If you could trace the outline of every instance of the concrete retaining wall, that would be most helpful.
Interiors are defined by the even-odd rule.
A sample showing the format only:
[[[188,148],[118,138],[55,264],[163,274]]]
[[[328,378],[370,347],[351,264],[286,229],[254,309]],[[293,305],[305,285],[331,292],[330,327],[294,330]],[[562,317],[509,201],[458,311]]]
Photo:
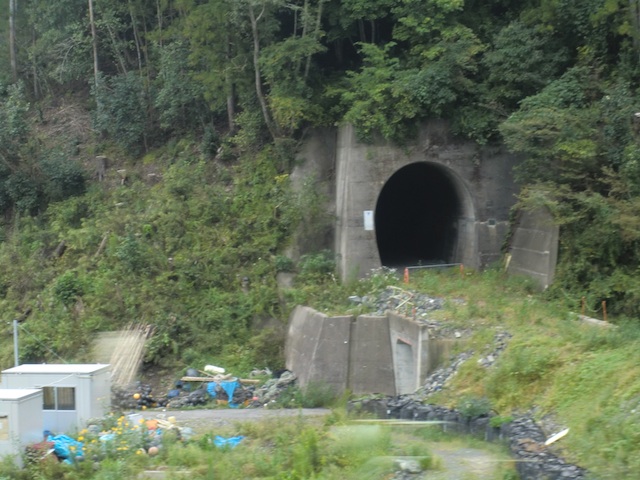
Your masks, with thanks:
[[[411,319],[391,313],[385,316],[362,315],[357,317],[349,316],[329,317],[308,307],[298,306],[291,315],[285,347],[286,368],[296,374],[300,386],[304,388],[311,383],[320,383],[332,386],[338,392],[349,390],[356,394],[376,393],[395,395],[413,392],[421,385],[429,372],[430,341],[427,327]]]
[[[329,317],[308,307],[298,306],[291,315],[285,348],[286,362],[287,368],[296,374],[301,385],[321,382],[331,386],[341,393],[348,387],[348,368],[350,353],[350,344],[352,316]]]
[[[553,223],[553,219],[549,211],[545,209],[539,209],[531,212],[527,211],[521,212],[514,233],[509,250],[510,254],[510,259],[508,267],[508,273],[518,275],[525,275],[535,280],[544,290],[552,283],[555,271],[555,266],[557,261],[559,237],[559,227]]]

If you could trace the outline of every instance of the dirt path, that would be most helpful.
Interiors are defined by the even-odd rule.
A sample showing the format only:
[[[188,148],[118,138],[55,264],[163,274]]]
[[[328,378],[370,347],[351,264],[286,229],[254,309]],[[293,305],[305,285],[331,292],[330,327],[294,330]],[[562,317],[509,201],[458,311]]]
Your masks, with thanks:
[[[497,474],[503,466],[505,460],[497,455],[482,449],[468,448],[460,448],[459,446],[445,443],[434,443],[429,446],[432,453],[441,460],[442,470],[434,472],[429,472],[428,476],[429,480],[444,480],[475,479],[480,480],[496,478]]]
[[[306,417],[317,416],[323,416],[332,412],[328,409],[273,409],[271,410],[263,408],[227,409],[222,409],[166,410],[168,411],[154,410],[148,410],[141,413],[145,419],[164,418],[175,417],[177,425],[184,427],[189,427],[193,429],[197,432],[206,432],[214,430],[217,428],[228,426],[239,422],[256,421],[273,418],[278,418],[297,417],[301,415]]]

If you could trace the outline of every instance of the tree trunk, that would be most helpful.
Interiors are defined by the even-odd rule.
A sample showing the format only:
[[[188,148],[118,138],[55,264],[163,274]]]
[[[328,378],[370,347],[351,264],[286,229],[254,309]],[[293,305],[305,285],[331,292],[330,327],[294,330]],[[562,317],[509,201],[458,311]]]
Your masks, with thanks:
[[[229,133],[233,134],[236,128],[235,121],[235,85],[230,71],[231,53],[231,40],[228,34],[225,36],[226,48],[226,55],[227,65],[225,69],[225,80],[227,91],[227,100],[226,98],[228,121]]]
[[[320,29],[323,6],[324,0],[319,0],[318,5],[318,9],[316,18],[316,22],[313,34],[315,40],[318,38],[318,33]],[[312,55],[308,55],[306,61],[304,76],[305,82],[308,77],[310,68],[311,60]]]
[[[17,82],[18,78],[17,69],[17,59],[15,39],[15,18],[17,6],[17,0],[9,0],[9,36],[10,58],[11,70],[12,78],[13,82]]]
[[[92,37],[93,57],[94,69],[94,85],[97,90],[99,79],[99,66],[98,61],[97,40],[97,36],[94,18],[93,5],[93,0],[88,0],[89,13],[89,17]]]
[[[308,11],[309,9],[308,0],[305,0],[303,9],[302,18],[302,22],[303,26],[302,29],[301,38],[305,38],[307,34],[309,13]],[[296,70],[296,74],[299,74],[302,60],[301,58],[297,63]],[[294,32],[294,38],[295,36],[295,30]]]
[[[632,25],[634,30],[633,32],[632,39],[634,47],[637,51],[640,51],[640,0],[629,0],[629,11]]]
[[[158,42],[160,47],[164,46],[163,45],[163,21],[161,5],[160,4],[160,0],[156,0],[156,5],[157,19],[159,38]]]
[[[132,24],[133,32],[134,36],[134,40],[136,48],[138,67],[140,75],[142,76],[142,57],[140,37],[139,35],[136,18],[134,12],[133,6],[130,0],[128,2],[130,17]]]
[[[35,53],[36,49],[34,48],[34,52],[32,60],[33,89],[34,97],[36,98],[40,98],[39,77],[38,72],[37,61],[37,57]],[[36,33],[34,28],[32,31],[32,43],[35,47],[36,39]]]
[[[363,19],[359,19],[357,23],[358,23],[358,27],[360,39],[360,42],[365,43],[367,42],[365,28]]]
[[[264,119],[273,139],[276,140],[279,136],[276,127],[271,119],[268,107],[264,93],[261,78],[261,72],[259,63],[260,45],[260,40],[259,36],[258,23],[264,13],[265,9],[264,5],[260,14],[256,17],[253,10],[253,6],[249,4],[249,13],[253,39],[253,60],[255,76],[255,82],[256,94],[260,104]]]

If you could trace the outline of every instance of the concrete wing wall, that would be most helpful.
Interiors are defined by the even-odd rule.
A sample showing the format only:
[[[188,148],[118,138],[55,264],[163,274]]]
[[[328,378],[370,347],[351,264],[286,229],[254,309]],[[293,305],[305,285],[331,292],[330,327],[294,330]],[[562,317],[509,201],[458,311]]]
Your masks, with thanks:
[[[291,315],[285,348],[286,368],[295,373],[298,378],[299,385],[303,388],[312,383],[320,382],[334,387],[337,392],[342,392],[347,389],[349,356],[352,316],[329,317],[308,307],[298,306]]]
[[[378,393],[390,395],[396,395],[396,391],[393,358],[389,333],[389,321],[387,317],[362,315],[357,317],[351,328],[351,344],[349,364],[349,379],[348,384],[352,392],[356,394],[373,393]]]
[[[559,235],[559,227],[553,223],[553,219],[549,211],[545,209],[539,209],[531,212],[522,211],[511,241],[508,269],[509,274],[530,276],[539,284],[541,288],[545,289],[552,283],[557,262]]]
[[[412,319],[391,312],[384,316],[360,315],[355,319],[351,316],[329,317],[308,307],[298,306],[291,315],[285,347],[286,367],[296,375],[301,389],[314,382],[333,386],[337,394],[349,390],[356,394],[377,393],[391,395],[411,393],[421,386],[430,370],[433,354],[439,353],[440,344],[430,339],[428,327]]]
[[[419,324],[408,318],[394,313],[388,313],[390,339],[392,350],[397,394],[413,393],[421,385],[428,368],[429,337],[427,327]]]

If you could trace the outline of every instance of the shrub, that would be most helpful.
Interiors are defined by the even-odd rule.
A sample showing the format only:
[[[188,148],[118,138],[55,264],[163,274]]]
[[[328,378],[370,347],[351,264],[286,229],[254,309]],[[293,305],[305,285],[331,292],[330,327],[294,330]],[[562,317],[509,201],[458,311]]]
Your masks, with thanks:
[[[458,410],[464,418],[469,419],[486,415],[490,413],[492,409],[490,401],[484,397],[466,396],[459,400],[457,407]]]
[[[68,271],[58,278],[54,287],[54,297],[64,305],[68,307],[75,303],[76,299],[83,295],[83,288],[81,283],[76,276],[76,272]]]
[[[299,267],[300,276],[307,280],[319,277],[325,277],[334,273],[336,266],[335,260],[333,252],[328,250],[324,250],[314,254],[303,255],[300,260]]]
[[[79,164],[60,155],[52,155],[51,157],[43,159],[40,164],[45,183],[44,186],[44,191],[49,201],[58,201],[69,197],[83,194],[85,190],[86,174]]]

